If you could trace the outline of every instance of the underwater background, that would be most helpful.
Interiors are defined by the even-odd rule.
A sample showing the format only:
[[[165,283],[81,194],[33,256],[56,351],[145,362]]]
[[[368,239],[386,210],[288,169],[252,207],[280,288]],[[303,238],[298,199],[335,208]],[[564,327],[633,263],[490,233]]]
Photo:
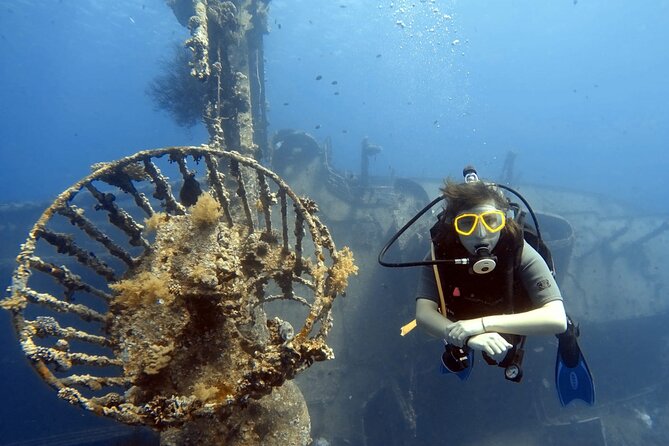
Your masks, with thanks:
[[[669,39],[669,1],[635,2],[594,0],[534,1],[386,1],[272,0],[269,4],[269,34],[265,37],[266,81],[270,134],[287,127],[308,132],[320,142],[330,137],[333,150],[331,162],[335,169],[355,175],[360,171],[360,141],[365,137],[383,149],[370,160],[370,174],[376,178],[401,177],[438,180],[447,176],[460,178],[463,165],[474,164],[484,178],[498,179],[510,151],[515,154],[514,180],[596,197],[624,208],[630,221],[645,215],[667,221],[669,180],[669,55],[665,47]],[[88,173],[93,163],[118,159],[144,149],[206,143],[209,135],[201,124],[180,128],[147,94],[150,85],[188,34],[163,1],[0,0],[0,147],[3,163],[0,179],[0,211],[11,209],[14,220],[0,221],[1,268],[0,285],[8,287],[19,245],[38,216],[54,197]],[[0,444],[115,444],[119,425],[64,403],[33,371],[21,352],[7,313],[0,313],[0,363],[1,367]],[[593,328],[602,344],[587,344],[591,366],[602,385],[600,397],[631,381],[665,382],[667,373],[666,352],[669,342],[663,332],[667,313],[660,312],[653,317]],[[667,391],[663,389],[645,406],[630,406],[628,413],[638,421],[637,444],[666,444],[669,421]],[[124,428],[123,434],[140,444],[153,444],[156,438],[143,430]],[[507,410],[524,415],[523,398],[513,398]],[[454,418],[461,425],[477,418],[477,411]],[[613,382],[606,379],[608,368],[624,367]],[[476,410],[499,405],[483,400]],[[424,401],[436,413],[438,401]],[[449,394],[467,398],[466,389]],[[618,358],[617,342],[627,346]],[[406,306],[413,307],[413,296],[407,295]],[[451,437],[443,444],[462,444]],[[25,215],[20,205],[29,203]]]

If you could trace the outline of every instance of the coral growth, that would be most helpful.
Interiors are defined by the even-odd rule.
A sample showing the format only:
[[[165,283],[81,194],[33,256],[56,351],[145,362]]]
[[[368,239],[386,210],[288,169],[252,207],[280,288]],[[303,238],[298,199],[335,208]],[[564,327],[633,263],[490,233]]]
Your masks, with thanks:
[[[150,217],[144,221],[144,225],[145,231],[150,232],[155,232],[163,224],[169,219],[169,215],[163,212],[156,212]]]
[[[344,292],[348,285],[348,279],[351,274],[358,275],[358,267],[355,265],[352,251],[348,247],[344,247],[338,251],[330,274],[330,285],[335,293],[340,294]]]
[[[203,383],[199,382],[194,385],[193,394],[198,400],[203,401],[209,401],[214,399],[218,397],[220,392],[218,388],[213,386],[209,386]]]
[[[205,192],[200,195],[196,204],[191,209],[191,216],[193,223],[197,226],[209,226],[218,222],[221,216],[221,206],[209,193]]]
[[[167,345],[159,345],[155,344],[147,346],[147,348],[141,352],[137,359],[145,366],[141,368],[144,374],[150,375],[154,375],[158,373],[169,364],[172,357],[171,355],[174,349],[174,345],[171,340]]]
[[[115,283],[109,284],[109,286],[116,294],[115,303],[123,306],[129,308],[140,306],[147,306],[157,302],[171,302],[173,297],[167,286],[168,282],[168,278],[166,274],[162,272],[155,273],[147,271],[143,271],[132,277]]]
[[[166,110],[178,125],[187,128],[195,126],[201,119],[206,101],[206,95],[207,85],[191,75],[191,68],[189,64],[190,51],[179,45],[175,45],[172,59],[163,61],[162,73],[152,81],[147,89],[147,93],[154,102],[156,108]]]

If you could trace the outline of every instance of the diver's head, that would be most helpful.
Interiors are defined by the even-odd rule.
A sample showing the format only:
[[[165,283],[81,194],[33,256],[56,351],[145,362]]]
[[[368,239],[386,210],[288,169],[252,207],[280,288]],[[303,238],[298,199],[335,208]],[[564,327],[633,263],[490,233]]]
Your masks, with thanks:
[[[493,185],[487,184],[481,181],[473,181],[462,183],[453,181],[449,179],[441,190],[447,200],[446,215],[452,223],[462,245],[470,254],[479,256],[493,251],[504,231],[509,230],[514,231],[519,229],[514,221],[507,221],[506,216],[509,206],[508,199]]]

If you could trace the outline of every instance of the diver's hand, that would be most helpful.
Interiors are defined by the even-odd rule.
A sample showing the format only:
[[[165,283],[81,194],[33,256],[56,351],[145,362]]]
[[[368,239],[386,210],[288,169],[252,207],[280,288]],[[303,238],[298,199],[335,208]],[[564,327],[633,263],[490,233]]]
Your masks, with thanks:
[[[478,334],[470,338],[466,345],[475,350],[484,351],[493,357],[509,350],[513,346],[499,334],[495,332]]]
[[[485,333],[485,329],[482,318],[475,318],[477,319],[461,320],[450,325],[447,329],[446,339],[450,343],[461,347],[466,340],[471,337],[480,334]]]

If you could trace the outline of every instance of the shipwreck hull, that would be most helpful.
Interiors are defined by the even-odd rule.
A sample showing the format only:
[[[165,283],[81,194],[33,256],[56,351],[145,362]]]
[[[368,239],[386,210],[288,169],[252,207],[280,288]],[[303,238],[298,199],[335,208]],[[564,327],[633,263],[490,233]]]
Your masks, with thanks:
[[[526,439],[525,444],[538,444],[548,436],[555,445],[576,434],[595,444],[615,444],[646,425],[637,416],[627,419],[625,427],[621,427],[620,414],[609,409],[621,402],[633,415],[637,407],[648,406],[648,388],[666,392],[668,365],[652,350],[651,343],[640,345],[639,339],[667,338],[660,330],[669,310],[669,303],[661,299],[669,277],[653,266],[660,251],[669,247],[666,216],[634,216],[630,206],[599,195],[534,185],[514,186],[537,212],[544,237],[553,253],[558,279],[568,312],[581,326],[581,343],[596,381],[598,406],[561,408],[554,387],[554,372],[557,340],[551,336],[531,338],[528,342],[522,385],[505,382],[501,368],[487,367],[479,357],[471,383],[464,384],[453,377],[439,375],[438,368],[442,344],[417,330],[403,338],[398,329],[413,318],[417,269],[384,269],[377,264],[377,253],[393,234],[432,198],[438,195],[441,181],[414,180],[413,187],[378,179],[368,191],[355,201],[342,201],[327,184],[315,161],[308,169],[295,169],[301,177],[289,180],[323,204],[320,216],[332,230],[333,236],[352,247],[360,266],[360,275],[350,282],[348,297],[333,315],[339,322],[332,333],[333,346],[338,359],[300,378],[312,415],[314,437],[322,436],[337,444],[396,445],[431,444],[453,436],[461,439],[453,444],[497,444],[500,438]],[[426,235],[437,214],[419,220],[388,254],[395,261],[420,261],[429,246]],[[630,368],[610,370],[613,357],[626,361],[640,354],[653,359],[640,370],[648,380],[630,377]],[[480,420],[494,435],[472,431],[471,413],[480,414]],[[415,192],[418,184],[423,193]]]
[[[500,438],[524,436],[530,445],[534,439],[551,434],[557,440],[573,435],[606,436],[611,444],[647,429],[635,411],[653,413],[654,398],[667,392],[667,361],[647,339],[660,339],[660,348],[666,348],[669,341],[663,330],[669,304],[660,298],[669,281],[655,260],[669,244],[664,217],[631,216],[628,207],[599,196],[535,186],[517,187],[539,213],[545,209],[567,221],[573,230],[573,243],[568,232],[557,238],[557,246],[552,246],[568,311],[582,325],[580,342],[596,380],[598,403],[595,408],[580,407],[560,408],[552,381],[556,341],[553,337],[533,338],[528,343],[523,384],[506,383],[499,368],[485,366],[479,358],[469,384],[437,373],[441,342],[417,331],[403,338],[399,336],[399,327],[413,318],[416,269],[381,269],[376,260],[380,248],[394,232],[427,202],[405,187],[385,186],[369,194],[369,201],[346,202],[333,191],[316,187],[301,171],[302,179],[293,183],[298,193],[307,193],[321,204],[321,218],[339,242],[352,247],[361,273],[351,279],[347,295],[332,311],[336,322],[329,337],[337,359],[323,363],[296,379],[308,404],[312,422],[312,438],[326,438],[332,445],[423,444],[445,436],[468,435],[460,444],[492,444]],[[45,205],[4,205],[0,210],[6,223],[2,273],[6,284],[14,267],[14,252]],[[17,407],[41,406],[45,413],[61,409],[62,403],[50,392],[29,388],[21,389],[4,380],[5,395],[24,395]],[[425,252],[426,240],[420,236],[425,224],[389,254],[408,260]],[[3,343],[3,357],[17,358],[4,364],[9,377],[33,372],[15,351],[17,344]],[[475,410],[497,435],[493,438],[484,433],[472,433],[468,417]],[[426,197],[436,196],[440,181],[421,182]],[[58,431],[66,427],[59,419],[52,427],[44,416],[41,423],[45,430]],[[72,423],[94,415],[75,412]],[[611,368],[612,359],[635,366]],[[508,412],[508,408],[524,408],[524,413]],[[632,359],[641,356],[650,360],[639,363]],[[129,429],[119,425],[119,432]],[[487,410],[479,412],[482,403]]]

